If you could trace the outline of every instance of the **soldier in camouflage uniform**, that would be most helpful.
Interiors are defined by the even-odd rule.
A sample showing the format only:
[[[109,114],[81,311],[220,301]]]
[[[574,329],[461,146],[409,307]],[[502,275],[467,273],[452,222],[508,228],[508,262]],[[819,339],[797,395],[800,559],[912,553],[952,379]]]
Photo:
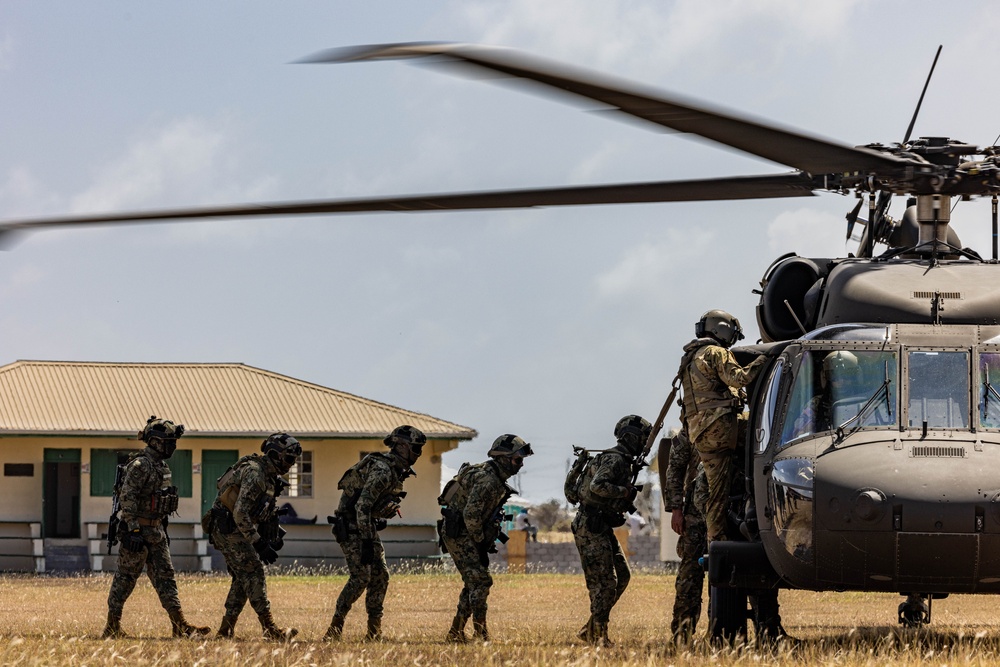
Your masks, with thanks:
[[[219,637],[232,638],[238,618],[248,599],[260,622],[265,638],[273,640],[289,640],[298,633],[294,628],[279,628],[274,621],[267,596],[264,564],[273,564],[283,544],[277,522],[275,498],[286,484],[280,476],[287,474],[303,451],[295,438],[283,433],[275,433],[264,440],[260,448],[264,455],[254,454],[242,457],[218,480],[218,495],[212,507],[202,519],[202,524],[212,543],[224,556],[232,581],[225,605],[225,613],[218,632]]]
[[[714,310],[706,312],[696,325],[696,339],[685,346],[681,369],[684,412],[689,436],[698,452],[707,478],[709,494],[705,517],[709,542],[725,539],[725,513],[733,470],[732,462],[740,432],[745,431],[746,419],[743,413],[744,399],[742,389],[753,381],[766,360],[762,355],[744,368],[736,360],[729,348],[743,336],[739,321],[726,311]]]
[[[184,426],[152,416],[138,436],[147,446],[124,465],[124,473],[121,483],[115,490],[121,510],[118,532],[120,543],[118,566],[109,594],[107,623],[102,638],[126,638],[120,624],[123,607],[133,590],[144,566],[162,605],[170,616],[173,637],[209,634],[210,628],[194,626],[186,621],[181,608],[165,530],[167,515],[176,511],[178,499],[176,487],[171,485],[171,472],[165,461],[174,453],[178,438],[184,433]]]
[[[489,571],[489,553],[496,551],[495,540],[506,538],[500,530],[504,505],[514,490],[505,482],[522,468],[525,457],[533,453],[529,444],[516,435],[506,434],[496,439],[488,453],[490,460],[479,464],[463,464],[457,475],[446,486],[438,500],[442,507],[443,520],[439,524],[439,532],[443,549],[451,555],[464,583],[453,623],[446,637],[446,641],[459,643],[467,641],[464,629],[470,616],[473,620],[474,636],[479,640],[488,641],[487,616],[487,600],[492,581]]]
[[[340,503],[334,515],[333,532],[345,555],[350,575],[337,600],[334,616],[324,638],[331,640],[341,638],[346,617],[355,601],[368,589],[365,601],[368,618],[366,640],[380,640],[384,601],[389,581],[389,573],[378,531],[385,527],[388,519],[397,515],[403,496],[403,481],[414,473],[411,467],[417,462],[426,443],[426,436],[413,426],[403,425],[393,430],[383,441],[390,449],[390,453],[370,453],[347,471],[337,485],[342,492]]]
[[[674,437],[661,440],[658,456],[659,468],[662,472],[661,483],[665,509],[671,516],[670,526],[679,536],[677,551],[680,561],[675,583],[675,599],[671,624],[671,633],[675,642],[687,642],[693,636],[701,612],[703,593],[704,569],[698,560],[707,552],[706,527],[704,517],[704,510],[707,499],[707,482],[696,451],[687,436],[686,429],[682,428]]]
[[[611,610],[626,589],[630,580],[630,570],[625,556],[613,529],[624,524],[627,512],[635,511],[633,503],[637,490],[632,484],[633,464],[641,454],[652,427],[648,421],[634,414],[620,419],[613,431],[618,445],[595,456],[583,471],[579,484],[580,507],[572,523],[572,530],[581,561],[590,600],[590,618],[577,635],[595,645],[610,646],[611,642],[608,638],[608,625]]]

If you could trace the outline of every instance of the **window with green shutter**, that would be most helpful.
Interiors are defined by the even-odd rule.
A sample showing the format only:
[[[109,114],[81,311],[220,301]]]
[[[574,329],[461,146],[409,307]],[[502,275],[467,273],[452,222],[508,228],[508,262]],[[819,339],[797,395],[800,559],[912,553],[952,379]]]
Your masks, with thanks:
[[[179,497],[192,497],[192,450],[186,449],[177,449],[167,462],[172,474],[172,484],[176,486]]]
[[[129,457],[135,450],[101,449],[92,449],[90,453],[91,458],[90,471],[90,496],[95,497],[112,497],[114,485],[117,466],[127,461]]]

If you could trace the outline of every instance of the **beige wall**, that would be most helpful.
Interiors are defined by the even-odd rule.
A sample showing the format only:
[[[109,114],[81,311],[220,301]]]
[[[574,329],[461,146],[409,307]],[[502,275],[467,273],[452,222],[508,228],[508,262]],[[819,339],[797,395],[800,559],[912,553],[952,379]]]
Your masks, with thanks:
[[[0,438],[0,474],[4,463],[34,463],[34,475],[30,477],[0,477],[0,521],[42,521],[43,467],[43,453],[46,448],[81,450],[80,509],[81,522],[105,522],[110,512],[111,501],[110,497],[90,497],[90,449],[137,448],[141,444],[134,439],[109,437],[85,437],[12,436]],[[325,523],[327,515],[335,509],[340,497],[336,484],[345,470],[359,460],[361,452],[386,451],[380,440],[315,439],[301,438],[303,449],[314,451],[314,498],[289,498],[300,517],[319,516],[318,523]],[[417,475],[408,479],[404,485],[408,494],[402,506],[403,517],[395,522],[410,524],[433,524],[440,516],[436,500],[439,493],[441,468],[439,455],[458,446],[458,440],[431,440],[425,448],[424,455],[415,467]],[[185,437],[179,443],[180,449],[191,449],[193,468],[200,469],[202,449],[236,449],[242,455],[259,452],[260,438],[211,438]],[[178,522],[200,521],[202,475],[192,474],[192,497],[180,499]]]

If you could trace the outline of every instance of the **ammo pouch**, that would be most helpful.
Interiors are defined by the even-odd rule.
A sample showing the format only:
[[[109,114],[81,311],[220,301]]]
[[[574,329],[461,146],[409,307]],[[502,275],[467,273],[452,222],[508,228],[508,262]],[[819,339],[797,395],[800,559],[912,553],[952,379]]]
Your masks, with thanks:
[[[234,519],[230,511],[224,508],[213,507],[209,512],[212,516],[215,530],[222,534],[229,534],[234,533],[237,529]]]
[[[353,527],[347,518],[337,513],[327,518],[331,525],[331,530],[337,542],[347,542],[352,534],[356,535],[360,533],[357,527]],[[375,522],[376,530],[381,530]]]
[[[444,529],[444,534],[451,538],[456,538],[466,533],[466,529],[463,516],[458,512],[444,506],[441,511],[443,517]]]
[[[150,506],[151,512],[164,516],[177,512],[179,500],[176,486],[171,486],[152,493],[150,501]]]
[[[603,511],[599,508],[591,507],[585,507],[584,511],[587,529],[593,533],[602,533],[610,529],[624,525],[626,519],[623,513],[612,513]]]

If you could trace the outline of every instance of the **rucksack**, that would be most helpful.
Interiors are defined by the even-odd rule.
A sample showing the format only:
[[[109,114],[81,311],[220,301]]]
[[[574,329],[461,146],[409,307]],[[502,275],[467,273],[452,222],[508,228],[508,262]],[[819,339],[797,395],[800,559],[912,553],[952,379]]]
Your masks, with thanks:
[[[581,502],[581,483],[586,469],[593,458],[590,454],[590,451],[582,447],[574,446],[573,449],[577,457],[570,469],[564,484],[564,494],[567,500],[571,504],[576,505]]]

